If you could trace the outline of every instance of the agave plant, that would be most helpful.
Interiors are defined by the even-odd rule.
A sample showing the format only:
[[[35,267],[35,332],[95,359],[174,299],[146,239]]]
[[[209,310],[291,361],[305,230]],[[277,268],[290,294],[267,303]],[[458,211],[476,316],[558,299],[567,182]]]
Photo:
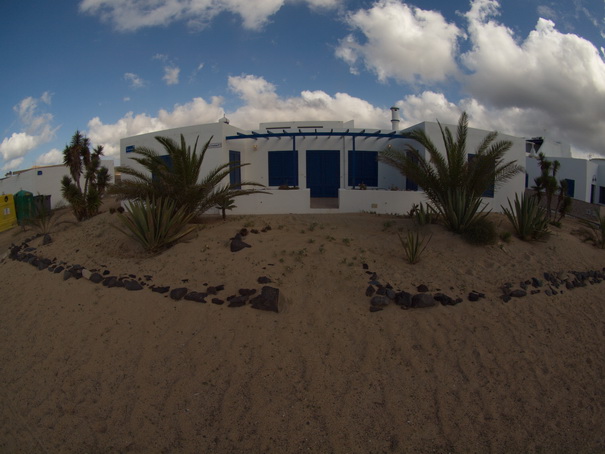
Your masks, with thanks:
[[[49,210],[41,203],[35,203],[32,216],[24,220],[26,224],[30,226],[40,234],[43,235],[50,234],[55,227],[61,224],[70,223],[70,221],[64,220],[60,220],[64,213],[58,213],[54,210]]]
[[[584,236],[584,240],[593,243],[597,248],[605,249],[605,215],[595,214],[595,218],[590,220],[583,219],[581,222],[586,229],[582,230],[581,232]]]
[[[194,225],[188,225],[195,213],[187,212],[186,207],[177,208],[175,201],[168,199],[146,199],[129,202],[126,206],[126,213],[118,215],[124,228],[116,227],[120,231],[135,238],[148,252],[153,253],[169,247],[196,229]]]
[[[546,210],[540,206],[537,198],[524,194],[520,200],[518,194],[515,195],[514,208],[509,199],[508,201],[509,208],[502,207],[503,211],[511,223],[518,237],[524,241],[541,239],[549,233],[548,228],[549,221]]]
[[[409,264],[414,264],[418,263],[422,254],[428,245],[432,237],[425,237],[421,238],[418,232],[414,231],[408,230],[405,238],[398,234],[401,244],[403,248],[406,259]]]

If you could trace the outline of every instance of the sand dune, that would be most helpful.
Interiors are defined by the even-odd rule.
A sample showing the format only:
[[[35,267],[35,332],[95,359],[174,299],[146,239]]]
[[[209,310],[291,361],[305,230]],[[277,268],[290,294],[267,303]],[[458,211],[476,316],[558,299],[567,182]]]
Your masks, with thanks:
[[[412,227],[408,219],[368,214],[328,215],[231,216],[226,222],[210,220],[190,239],[154,257],[144,256],[136,243],[110,227],[117,215],[106,212],[82,224],[57,226],[51,245],[41,246],[41,237],[30,242],[37,255],[117,276],[132,274],[147,285],[204,291],[210,286],[225,286],[216,296],[225,300],[240,289],[261,289],[258,278],[267,276],[280,291],[283,305],[279,313],[205,303],[172,300],[167,294],[111,288],[44,270],[7,258],[0,264],[2,301],[0,336],[2,424],[0,447],[1,452],[134,452],[231,453],[235,452],[414,453],[605,452],[605,282],[546,296],[546,284],[536,294],[503,303],[501,286],[508,281],[517,289],[520,282],[547,272],[566,276],[571,271],[603,270],[604,252],[582,242],[570,232],[578,226],[570,219],[545,243],[525,243],[518,240],[487,247],[473,247],[439,226],[426,227],[432,240],[418,265],[405,263],[397,232]],[[376,313],[369,312],[368,272],[375,272],[380,283],[413,293],[419,284],[465,300],[458,305],[405,310],[393,304]],[[244,237],[251,247],[232,254],[228,240],[242,228],[260,230],[269,225],[271,229]],[[32,231],[0,234],[1,255],[11,242],[20,243]],[[487,296],[474,303],[466,299],[472,289]],[[502,230],[509,228],[503,216],[493,215]]]

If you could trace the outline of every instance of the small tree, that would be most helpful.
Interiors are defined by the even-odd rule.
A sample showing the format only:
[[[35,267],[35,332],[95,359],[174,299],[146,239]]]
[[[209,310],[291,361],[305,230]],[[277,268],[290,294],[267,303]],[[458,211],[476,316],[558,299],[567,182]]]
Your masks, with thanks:
[[[71,138],[70,144],[66,146],[63,152],[63,163],[69,170],[70,176],[65,175],[61,182],[63,196],[71,206],[78,222],[97,215],[101,204],[101,199],[110,183],[111,177],[107,168],[100,165],[103,152],[103,146],[99,145],[91,151],[89,139],[78,131]],[[82,188],[82,177],[84,185]]]
[[[236,206],[234,203],[234,199],[229,197],[227,194],[224,198],[219,201],[216,208],[220,210],[221,210],[222,219],[226,221],[226,211],[229,210],[236,208]]]
[[[572,200],[568,195],[568,182],[564,179],[558,181],[556,177],[560,167],[560,163],[558,160],[552,161],[548,160],[544,153],[540,152],[538,156],[538,161],[541,173],[540,176],[534,179],[535,185],[531,188],[535,191],[535,195],[539,203],[545,196],[547,217],[555,222],[558,222],[571,210]],[[556,205],[554,209],[552,207],[552,201],[557,194]]]

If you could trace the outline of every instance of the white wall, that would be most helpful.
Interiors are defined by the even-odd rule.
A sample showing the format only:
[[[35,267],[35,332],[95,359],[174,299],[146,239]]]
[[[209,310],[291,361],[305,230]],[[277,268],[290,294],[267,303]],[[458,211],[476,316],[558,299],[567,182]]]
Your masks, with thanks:
[[[403,215],[408,213],[414,204],[426,203],[427,199],[424,193],[419,191],[413,191],[371,190],[373,189],[364,190],[340,189],[339,194],[339,211],[344,212],[351,213],[363,211],[381,214],[396,214]]]
[[[136,155],[126,152],[127,147],[131,146],[138,147],[145,147],[150,148],[162,155],[167,154],[162,145],[154,138],[157,136],[168,137],[180,144],[180,136],[183,135],[187,145],[193,149],[196,139],[198,139],[197,151],[201,151],[208,140],[212,139],[204,160],[202,167],[202,174],[206,173],[217,166],[229,161],[228,160],[228,149],[226,146],[225,135],[234,134],[240,129],[232,127],[225,123],[219,122],[217,123],[185,127],[166,130],[120,139],[120,161],[122,166],[129,166],[141,171],[145,169],[130,158]],[[244,177],[242,170],[242,180]],[[124,175],[123,178],[129,178]]]
[[[14,194],[22,190],[30,192],[34,195],[51,195],[51,208],[55,208],[62,205],[68,205],[61,195],[61,181],[64,175],[69,175],[69,169],[62,165],[54,165],[56,166],[35,167],[7,177],[0,181],[0,194]],[[108,168],[112,184],[115,178],[114,165],[114,160],[102,160],[100,165]],[[83,176],[80,183],[84,183]]]
[[[556,175],[556,180],[569,179],[575,181],[574,199],[590,202],[591,198],[591,186],[595,183],[595,201],[598,201],[598,181],[593,184],[593,177],[599,180],[600,167],[598,161],[576,158],[549,158],[549,162],[559,161],[560,168]],[[541,173],[538,160],[532,157],[526,157],[526,168],[528,175],[528,188],[535,185],[535,178],[539,177]],[[605,177],[602,181],[605,183]],[[602,163],[601,167],[605,167]]]
[[[516,194],[522,195],[525,188],[525,174],[521,172],[507,182],[496,187],[494,197],[485,197],[483,199],[488,209],[497,212],[502,212],[502,206],[508,207],[508,199],[513,200]],[[525,167],[526,163],[526,146],[525,139],[500,133],[499,133],[495,141],[500,141],[507,140],[512,142],[512,147],[507,153],[504,159],[505,162],[514,161],[520,166]],[[445,155],[445,145],[444,145],[439,124],[435,122],[424,122],[405,130],[408,131],[417,128],[423,129],[440,152]],[[472,128],[468,128],[467,143],[466,141],[467,153],[474,153],[485,138],[489,131]],[[448,127],[455,138],[457,126],[453,125],[442,124],[442,127]]]

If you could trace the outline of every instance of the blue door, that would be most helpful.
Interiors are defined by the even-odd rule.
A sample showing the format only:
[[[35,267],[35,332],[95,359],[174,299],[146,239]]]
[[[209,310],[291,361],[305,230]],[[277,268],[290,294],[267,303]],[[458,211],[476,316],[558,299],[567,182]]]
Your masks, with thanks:
[[[337,198],[340,185],[340,154],[339,150],[307,150],[306,154],[307,174],[307,186],[310,190],[310,197],[316,197]]]

